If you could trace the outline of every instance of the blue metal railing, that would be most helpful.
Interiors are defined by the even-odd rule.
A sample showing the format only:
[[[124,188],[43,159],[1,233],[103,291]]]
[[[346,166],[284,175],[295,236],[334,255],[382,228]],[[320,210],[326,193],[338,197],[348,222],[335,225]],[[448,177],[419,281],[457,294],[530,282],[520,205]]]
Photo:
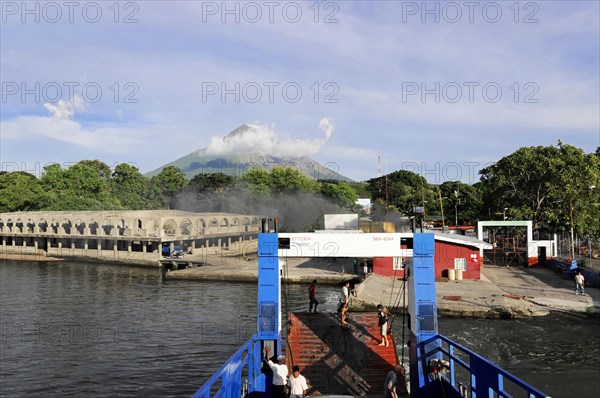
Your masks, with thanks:
[[[256,334],[237,350],[212,376],[193,396],[193,398],[218,398],[222,397],[231,398],[236,398],[241,397],[244,393],[253,391],[254,383],[261,373],[260,365],[261,361],[260,348],[261,341],[256,339]],[[246,387],[243,382],[243,372],[245,368],[248,381],[248,391],[245,391]],[[217,386],[220,380],[221,384],[217,391],[211,397],[211,390]]]
[[[466,348],[441,335],[437,335],[420,343],[417,348],[417,361],[424,369],[428,369],[428,359],[438,358],[440,354],[449,362],[449,376],[446,381],[462,396],[469,396],[473,398],[486,397],[512,398],[511,393],[507,392],[504,385],[507,380],[522,391],[526,393],[528,398],[548,398],[549,396],[486,359]],[[463,395],[463,387],[456,379],[456,368],[457,364],[470,374],[471,395]],[[426,345],[437,342],[437,347],[427,352],[424,352]],[[468,363],[457,356],[456,349],[468,358]],[[445,349],[442,343],[446,343],[449,348]]]

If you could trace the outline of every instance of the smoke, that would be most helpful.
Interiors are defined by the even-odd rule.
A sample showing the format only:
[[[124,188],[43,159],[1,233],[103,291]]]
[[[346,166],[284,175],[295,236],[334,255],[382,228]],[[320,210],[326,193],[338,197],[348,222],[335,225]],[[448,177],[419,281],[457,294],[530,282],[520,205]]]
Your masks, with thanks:
[[[335,128],[334,126],[329,119],[325,118],[323,118],[322,120],[321,118],[319,125],[319,129],[325,133],[325,140],[328,140],[331,136]]]
[[[240,184],[222,192],[196,192],[190,188],[176,195],[172,200],[171,208],[180,210],[196,212],[217,212],[255,215],[261,217],[278,217],[280,221],[279,228],[281,232],[305,232],[324,228],[324,214],[343,213],[347,212],[330,198],[320,194],[302,192],[278,194],[257,200],[250,191]]]
[[[322,118],[319,123],[319,129],[324,134],[324,138],[316,139],[301,139],[288,136],[282,136],[274,130],[274,126],[260,125],[245,125],[241,128],[236,130],[235,134],[230,134],[224,138],[218,137],[213,137],[205,153],[214,156],[245,154],[275,155],[282,157],[298,157],[312,155],[318,152],[321,148],[330,138],[334,130],[334,126],[328,118]]]
[[[69,101],[59,100],[55,105],[50,103],[44,103],[44,108],[46,108],[49,112],[52,117],[57,120],[65,120],[72,119],[76,111],[82,111],[86,108],[82,97],[76,95],[73,97],[73,101]]]

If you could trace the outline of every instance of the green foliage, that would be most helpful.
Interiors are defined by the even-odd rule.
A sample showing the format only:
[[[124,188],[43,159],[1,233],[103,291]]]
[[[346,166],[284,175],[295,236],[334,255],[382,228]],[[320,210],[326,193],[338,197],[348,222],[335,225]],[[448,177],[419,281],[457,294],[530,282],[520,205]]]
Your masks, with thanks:
[[[570,210],[572,204],[575,229],[580,233],[599,233],[600,215],[598,206],[592,205],[599,192],[588,187],[597,186],[600,179],[600,166],[599,157],[594,154],[585,154],[581,149],[559,142],[557,146],[524,147],[501,159],[496,163],[480,171],[483,196],[483,208],[487,208],[500,220],[504,208],[508,208],[507,213],[511,219],[534,220],[534,230],[542,229],[552,231],[570,229]]]
[[[319,184],[311,178],[307,177],[299,170],[293,167],[288,167],[276,166],[271,168],[270,173],[270,183],[271,191],[275,193],[280,193],[297,191],[304,192],[317,192],[319,189]]]
[[[355,190],[346,182],[342,182],[330,183],[322,182],[321,185],[322,185],[321,192],[328,197],[332,198],[338,205],[345,209],[352,210],[356,210],[356,203],[358,196]]]
[[[188,185],[195,191],[201,193],[221,192],[221,193],[226,191],[235,185],[236,181],[236,177],[219,172],[217,173],[197,174],[190,180]]]
[[[149,179],[142,175],[136,167],[123,163],[113,169],[99,160],[83,160],[65,169],[56,163],[45,167],[40,178],[23,172],[0,173],[0,212],[36,210],[85,210],[178,208],[195,211],[222,211],[273,215],[277,213],[291,230],[304,230],[319,226],[325,213],[359,211],[354,204],[359,197],[372,199],[372,218],[385,219],[394,215],[412,215],[414,206],[425,206],[426,216],[444,214],[447,225],[453,225],[458,214],[458,224],[472,224],[481,219],[501,220],[505,207],[507,219],[534,220],[534,229],[549,232],[573,230],[580,235],[600,235],[600,147],[587,155],[583,150],[560,142],[555,146],[524,147],[502,158],[496,163],[481,170],[481,181],[473,185],[451,180],[435,187],[427,183],[426,179],[412,172],[401,170],[360,183],[349,183],[330,180],[314,181],[293,167],[274,167],[269,171],[257,167],[249,170],[240,178],[218,173],[196,175],[189,183],[180,169],[172,166],[164,168],[159,175]]]
[[[368,181],[369,187],[374,201],[380,201],[386,204],[386,206],[396,209],[400,214],[408,216],[413,214],[413,207],[425,205],[427,214],[433,214],[435,211],[435,192],[429,185],[425,178],[413,172],[404,170],[399,170],[378,178],[372,179]]]
[[[148,207],[154,209],[158,208],[162,209],[166,208],[170,208],[174,198],[181,190],[187,186],[188,182],[183,172],[178,167],[172,166],[167,166],[157,175],[151,178],[149,182],[148,194],[149,202]]]
[[[147,208],[148,188],[148,179],[140,173],[138,168],[127,163],[123,163],[116,166],[112,176],[112,184],[114,197],[121,203],[124,208],[134,210],[141,210]]]
[[[35,176],[25,172],[15,172],[11,173],[5,172],[0,172],[0,212],[33,211],[40,209],[44,192],[40,182]]]
[[[97,168],[90,164],[85,162],[80,162],[63,170],[59,164],[52,164],[45,167],[41,179],[41,185],[44,191],[41,203],[41,207],[45,210],[99,210],[119,208],[120,204],[118,200],[111,195],[108,181],[99,174]]]
[[[449,181],[440,185],[438,194],[436,200],[438,209],[440,205],[440,195],[444,213],[445,225],[455,225],[458,218],[458,225],[475,225],[480,218],[482,206],[482,192],[480,186],[476,184],[472,186],[459,181]]]
[[[246,172],[242,177],[242,181],[249,190],[251,194],[251,197],[255,200],[260,200],[267,197],[271,190],[271,180],[269,172],[259,167],[253,167]]]

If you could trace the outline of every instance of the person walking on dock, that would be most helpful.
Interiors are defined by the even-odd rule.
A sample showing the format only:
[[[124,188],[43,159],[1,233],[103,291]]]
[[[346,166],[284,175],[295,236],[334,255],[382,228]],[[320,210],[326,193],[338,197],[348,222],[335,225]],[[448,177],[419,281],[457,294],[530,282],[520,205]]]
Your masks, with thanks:
[[[337,311],[341,314],[340,319],[342,328],[346,329],[347,327],[346,317],[346,313],[348,309],[349,299],[349,292],[350,282],[346,281],[344,284],[340,298],[340,303]]]
[[[387,334],[389,322],[388,315],[388,309],[380,304],[377,306],[378,312],[378,324],[380,329],[381,337],[382,338],[381,343],[377,346],[383,346],[388,347],[389,345]]]
[[[288,369],[285,363],[285,358],[282,354],[277,357],[277,363],[273,362],[270,357],[270,347],[266,346],[265,351],[266,359],[269,366],[273,372],[273,385],[275,394],[275,398],[286,398],[285,387],[287,384]]]
[[[401,365],[395,365],[393,369],[389,371],[387,375],[384,383],[383,396],[386,398],[398,398],[405,395],[404,390],[404,385],[398,383],[399,377],[403,384],[404,382],[404,367]],[[400,396],[398,390],[400,390]]]
[[[305,398],[307,393],[308,387],[305,377],[300,374],[300,369],[298,365],[294,365],[292,371],[294,372],[289,376],[288,381],[288,385],[290,392],[289,398]]]
[[[575,294],[578,294],[585,295],[584,290],[585,277],[582,275],[580,271],[579,270],[575,276],[576,288]]]
[[[313,308],[314,306],[314,311],[316,314],[319,302],[316,298],[316,288],[317,280],[313,280],[311,284],[308,288],[309,296],[309,313],[313,312]]]

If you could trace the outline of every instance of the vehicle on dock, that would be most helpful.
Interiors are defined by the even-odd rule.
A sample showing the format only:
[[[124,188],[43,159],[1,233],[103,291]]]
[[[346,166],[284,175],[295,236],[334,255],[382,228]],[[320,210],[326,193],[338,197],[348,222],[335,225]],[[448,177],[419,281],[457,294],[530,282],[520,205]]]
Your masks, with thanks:
[[[179,246],[174,247],[172,251],[170,247],[171,246],[163,246],[162,249],[162,256],[165,257],[173,258],[178,259],[183,258],[185,253],[184,248]]]
[[[262,371],[266,353],[285,354],[289,370],[294,365],[300,365],[303,373],[313,378],[309,393],[326,397],[382,397],[386,373],[399,364],[407,369],[409,383],[404,384],[410,392],[410,396],[421,398],[446,397],[450,398],[526,396],[530,398],[544,398],[548,395],[523,381],[479,355],[438,333],[434,264],[434,235],[429,233],[311,234],[272,233],[263,231],[258,238],[258,306],[257,331],[193,396],[198,398],[221,397],[273,397],[272,376]],[[407,299],[407,313],[403,318],[401,332],[395,331],[390,347],[377,345],[377,315],[373,313],[351,314],[345,328],[333,314],[288,313],[282,279],[287,273],[287,257],[331,257],[366,258],[375,256],[412,257],[402,282],[402,297]],[[402,249],[401,239],[413,239],[412,250]]]
[[[181,247],[175,247],[173,251],[170,253],[170,257],[173,258],[183,258],[185,253],[184,249]]]

